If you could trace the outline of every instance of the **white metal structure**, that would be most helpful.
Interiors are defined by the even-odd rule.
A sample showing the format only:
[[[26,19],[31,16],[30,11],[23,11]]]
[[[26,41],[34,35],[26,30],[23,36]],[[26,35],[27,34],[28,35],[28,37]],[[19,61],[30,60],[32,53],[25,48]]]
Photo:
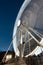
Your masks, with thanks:
[[[41,13],[40,13],[40,8],[42,8],[42,5],[40,5],[40,2],[42,2],[42,0],[37,0],[37,1],[36,0],[33,0],[33,1],[30,0],[25,0],[21,7],[15,22],[15,25],[14,25],[14,30],[13,30],[13,48],[14,48],[14,51],[17,56],[20,56],[20,52],[19,50],[18,47],[20,45],[20,43],[22,44],[23,43],[23,40],[22,40],[23,38],[21,37],[21,42],[19,43],[17,40],[17,34],[16,34],[18,30],[18,27],[21,25],[21,23],[24,24],[26,27],[31,27],[34,28],[34,26],[39,28],[39,27],[42,28],[40,22],[39,22],[39,26],[38,23],[36,21],[40,21],[41,19],[40,20],[36,20],[39,17],[39,18],[42,18],[42,17],[40,17],[41,16]],[[32,33],[35,33],[36,36],[41,37],[36,32],[33,31],[31,32],[31,30],[27,31],[27,30],[24,31],[28,32],[28,35],[30,35],[40,46],[36,46],[36,48],[30,53],[27,56],[24,57],[27,57],[31,55],[31,56],[35,54],[36,56],[39,54],[43,51],[43,37],[40,38],[40,41],[36,39],[36,37]],[[24,30],[23,28],[20,28]],[[28,13],[29,15],[27,15]],[[36,9],[37,9],[37,12]],[[38,17],[37,17],[38,14]],[[16,34],[16,37],[15,34]],[[15,36],[15,39],[14,36]],[[22,57],[23,57],[23,54]],[[35,2],[37,2],[35,3]],[[32,21],[34,21],[32,22]],[[31,2],[32,2],[32,3]],[[31,5],[30,4],[31,4]],[[28,10],[29,10],[29,11]],[[39,12],[38,11],[39,11]],[[28,23],[27,23],[28,22]],[[36,22],[36,23],[35,22]],[[37,26],[36,25],[37,25]],[[21,26],[22,27],[22,26]],[[19,34],[18,34],[19,35]],[[20,40],[19,40],[20,41]],[[42,47],[41,46],[42,46]],[[39,51],[40,51],[40,52]]]

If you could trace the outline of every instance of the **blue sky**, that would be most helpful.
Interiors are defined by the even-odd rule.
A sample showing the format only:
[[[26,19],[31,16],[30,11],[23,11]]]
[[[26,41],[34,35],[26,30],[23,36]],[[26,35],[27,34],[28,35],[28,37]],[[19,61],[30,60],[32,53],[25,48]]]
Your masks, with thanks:
[[[23,2],[23,0],[0,0],[0,50],[2,51],[6,51],[11,41],[13,32],[13,29],[16,17],[21,5]]]

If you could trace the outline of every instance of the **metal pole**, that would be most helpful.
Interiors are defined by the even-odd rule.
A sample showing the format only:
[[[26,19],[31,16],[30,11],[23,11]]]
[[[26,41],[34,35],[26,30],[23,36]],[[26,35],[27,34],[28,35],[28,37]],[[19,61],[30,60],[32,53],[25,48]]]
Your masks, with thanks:
[[[20,44],[20,57],[22,58],[23,57],[23,53],[22,44],[23,43],[22,36],[22,32],[20,30],[20,39],[21,37]]]
[[[22,23],[22,25],[24,28],[28,33],[37,43],[38,44],[42,47],[43,47],[40,43],[31,33],[32,32],[29,32],[28,28],[26,28]]]

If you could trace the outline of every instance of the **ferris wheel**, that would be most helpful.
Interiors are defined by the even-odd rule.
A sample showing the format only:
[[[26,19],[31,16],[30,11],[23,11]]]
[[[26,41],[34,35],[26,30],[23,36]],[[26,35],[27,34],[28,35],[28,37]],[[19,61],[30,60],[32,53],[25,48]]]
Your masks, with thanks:
[[[13,46],[15,54],[15,55],[21,57],[19,56],[24,57],[26,57],[36,55],[36,56],[41,53],[42,53],[43,49],[43,17],[42,19],[43,13],[43,1],[41,0],[36,0],[38,1],[34,0],[25,0],[21,7],[15,22],[13,34]],[[15,35],[15,39],[14,37]],[[39,53],[39,51],[40,51],[40,52]]]

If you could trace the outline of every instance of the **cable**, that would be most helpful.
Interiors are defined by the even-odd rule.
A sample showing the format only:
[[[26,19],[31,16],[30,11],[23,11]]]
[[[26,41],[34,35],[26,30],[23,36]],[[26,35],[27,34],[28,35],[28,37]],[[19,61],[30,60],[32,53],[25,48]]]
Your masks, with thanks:
[[[4,56],[2,60],[3,63],[4,61],[4,60],[12,44],[13,40],[12,38],[12,40]],[[16,33],[14,37],[15,39],[15,37],[17,33]]]

